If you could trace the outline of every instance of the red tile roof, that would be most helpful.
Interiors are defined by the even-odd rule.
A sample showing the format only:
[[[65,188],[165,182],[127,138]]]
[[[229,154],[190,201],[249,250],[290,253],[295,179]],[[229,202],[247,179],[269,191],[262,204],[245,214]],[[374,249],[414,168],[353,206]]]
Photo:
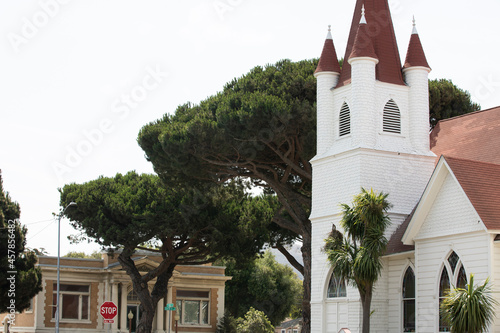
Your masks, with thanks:
[[[446,161],[452,170],[455,176],[486,227],[491,230],[500,230],[500,165],[491,163],[481,162],[455,158],[445,156]]]
[[[418,34],[415,33],[411,35],[409,44],[405,63],[403,68],[407,68],[420,66],[430,68],[426,59],[426,57]]]
[[[470,113],[449,119],[440,121],[432,131],[430,137],[430,143],[431,149],[437,156],[444,155],[448,157],[454,157],[491,163],[500,164],[500,107],[494,108]]]
[[[391,16],[387,0],[357,0],[345,55],[343,59],[348,59],[352,52],[361,17],[361,9],[364,2],[366,12],[365,14],[368,25],[367,30],[371,39],[376,54],[380,62],[376,67],[376,77],[379,81],[401,85],[405,85],[402,74],[401,67],[401,62],[396,40]],[[343,66],[338,87],[349,84],[351,80],[351,67],[346,60]]]
[[[324,47],[315,73],[324,72],[333,72],[340,73],[341,69],[338,60],[334,45],[332,39],[328,38],[325,41]]]

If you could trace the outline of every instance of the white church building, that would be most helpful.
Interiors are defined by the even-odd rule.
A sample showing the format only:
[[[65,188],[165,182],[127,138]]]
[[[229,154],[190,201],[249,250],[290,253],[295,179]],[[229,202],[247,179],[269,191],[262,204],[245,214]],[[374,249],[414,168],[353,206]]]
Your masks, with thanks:
[[[383,261],[384,268],[377,284],[372,304],[371,332],[448,332],[450,327],[440,320],[439,305],[445,290],[452,286],[465,286],[472,272],[476,283],[481,283],[489,277],[496,290],[500,290],[500,107],[476,112],[442,121],[429,134],[429,110],[428,77],[430,70],[415,26],[403,65],[401,61],[387,0],[357,0],[343,66],[340,68],[331,33],[327,37],[316,73],[318,94],[317,105],[317,154],[311,162],[313,167],[312,224],[313,236],[311,310],[312,333],[338,332],[345,327],[354,333],[361,331],[361,302],[356,288],[345,284],[336,277],[322,249],[333,223],[339,228],[341,213],[340,203],[351,204],[354,195],[359,194],[362,187],[389,194],[388,200],[394,205],[389,213],[392,224],[388,231],[389,245]],[[491,327],[489,332],[500,332],[500,315]],[[500,293],[494,296],[500,300]]]

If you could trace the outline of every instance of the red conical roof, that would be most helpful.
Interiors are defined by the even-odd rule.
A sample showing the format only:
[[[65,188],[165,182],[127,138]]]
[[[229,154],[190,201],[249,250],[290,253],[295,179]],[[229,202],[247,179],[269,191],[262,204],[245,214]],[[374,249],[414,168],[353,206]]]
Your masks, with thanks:
[[[329,29],[327,37],[325,41],[323,50],[315,73],[324,72],[334,72],[339,73],[341,71],[331,34]]]
[[[359,57],[369,57],[373,58],[378,59],[373,45],[372,40],[367,29],[368,29],[368,25],[364,19],[362,19],[362,23],[359,24],[358,28],[352,49],[352,51],[348,59]]]
[[[430,69],[422,46],[420,40],[419,36],[414,23],[414,28],[410,40],[406,57],[406,60],[403,68],[417,67],[422,66],[420,67],[425,67]]]
[[[343,59],[348,59],[351,55],[360,23],[362,10],[362,5],[364,4],[366,12],[367,27],[366,28],[367,34],[371,39],[375,54],[379,60],[376,70],[376,77],[379,81],[401,85],[405,85],[402,74],[401,67],[401,62],[396,40],[391,16],[387,0],[357,0],[345,55]],[[342,70],[338,87],[350,83],[351,79],[351,66],[345,60]]]

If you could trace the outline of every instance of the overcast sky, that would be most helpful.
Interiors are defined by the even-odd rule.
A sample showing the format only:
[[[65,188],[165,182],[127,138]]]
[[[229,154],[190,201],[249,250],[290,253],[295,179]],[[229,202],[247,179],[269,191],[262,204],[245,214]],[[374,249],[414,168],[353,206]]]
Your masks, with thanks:
[[[0,162],[5,188],[22,207],[21,221],[28,226],[28,247],[44,248],[52,255],[57,255],[57,225],[51,213],[59,211],[59,187],[72,182],[83,183],[101,175],[110,176],[131,170],[150,173],[152,169],[136,142],[138,131],[146,124],[174,111],[176,107],[189,101],[196,103],[221,90],[225,83],[248,72],[252,67],[272,63],[285,58],[295,61],[319,57],[330,24],[338,56],[344,54],[355,1],[299,0],[135,0],[0,0]],[[449,78],[460,87],[469,91],[483,109],[500,105],[499,25],[500,0],[410,0],[390,1],[401,58],[403,62],[412,28],[412,14],[416,17],[418,31],[432,71],[431,78]],[[98,246],[70,246],[65,236],[75,232],[63,218],[61,254],[74,250],[90,252]]]

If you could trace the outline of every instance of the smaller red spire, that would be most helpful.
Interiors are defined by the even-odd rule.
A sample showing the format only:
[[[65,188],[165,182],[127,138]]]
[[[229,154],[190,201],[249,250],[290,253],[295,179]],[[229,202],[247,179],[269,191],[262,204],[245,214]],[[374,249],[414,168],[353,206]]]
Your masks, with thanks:
[[[328,34],[326,39],[322,53],[315,73],[324,72],[331,72],[340,73],[341,70],[340,67],[335,49],[331,32],[331,26],[329,26]]]
[[[410,40],[409,44],[405,63],[403,69],[414,67],[425,67],[430,69],[430,65],[429,67],[416,27],[415,19],[413,19],[413,31]]]
[[[363,4],[362,10],[362,14],[360,23],[355,37],[354,42],[351,53],[348,60],[353,58],[364,57],[368,57],[378,59],[373,44],[372,39],[368,33],[367,28],[368,30],[368,25],[365,16],[365,10]]]

